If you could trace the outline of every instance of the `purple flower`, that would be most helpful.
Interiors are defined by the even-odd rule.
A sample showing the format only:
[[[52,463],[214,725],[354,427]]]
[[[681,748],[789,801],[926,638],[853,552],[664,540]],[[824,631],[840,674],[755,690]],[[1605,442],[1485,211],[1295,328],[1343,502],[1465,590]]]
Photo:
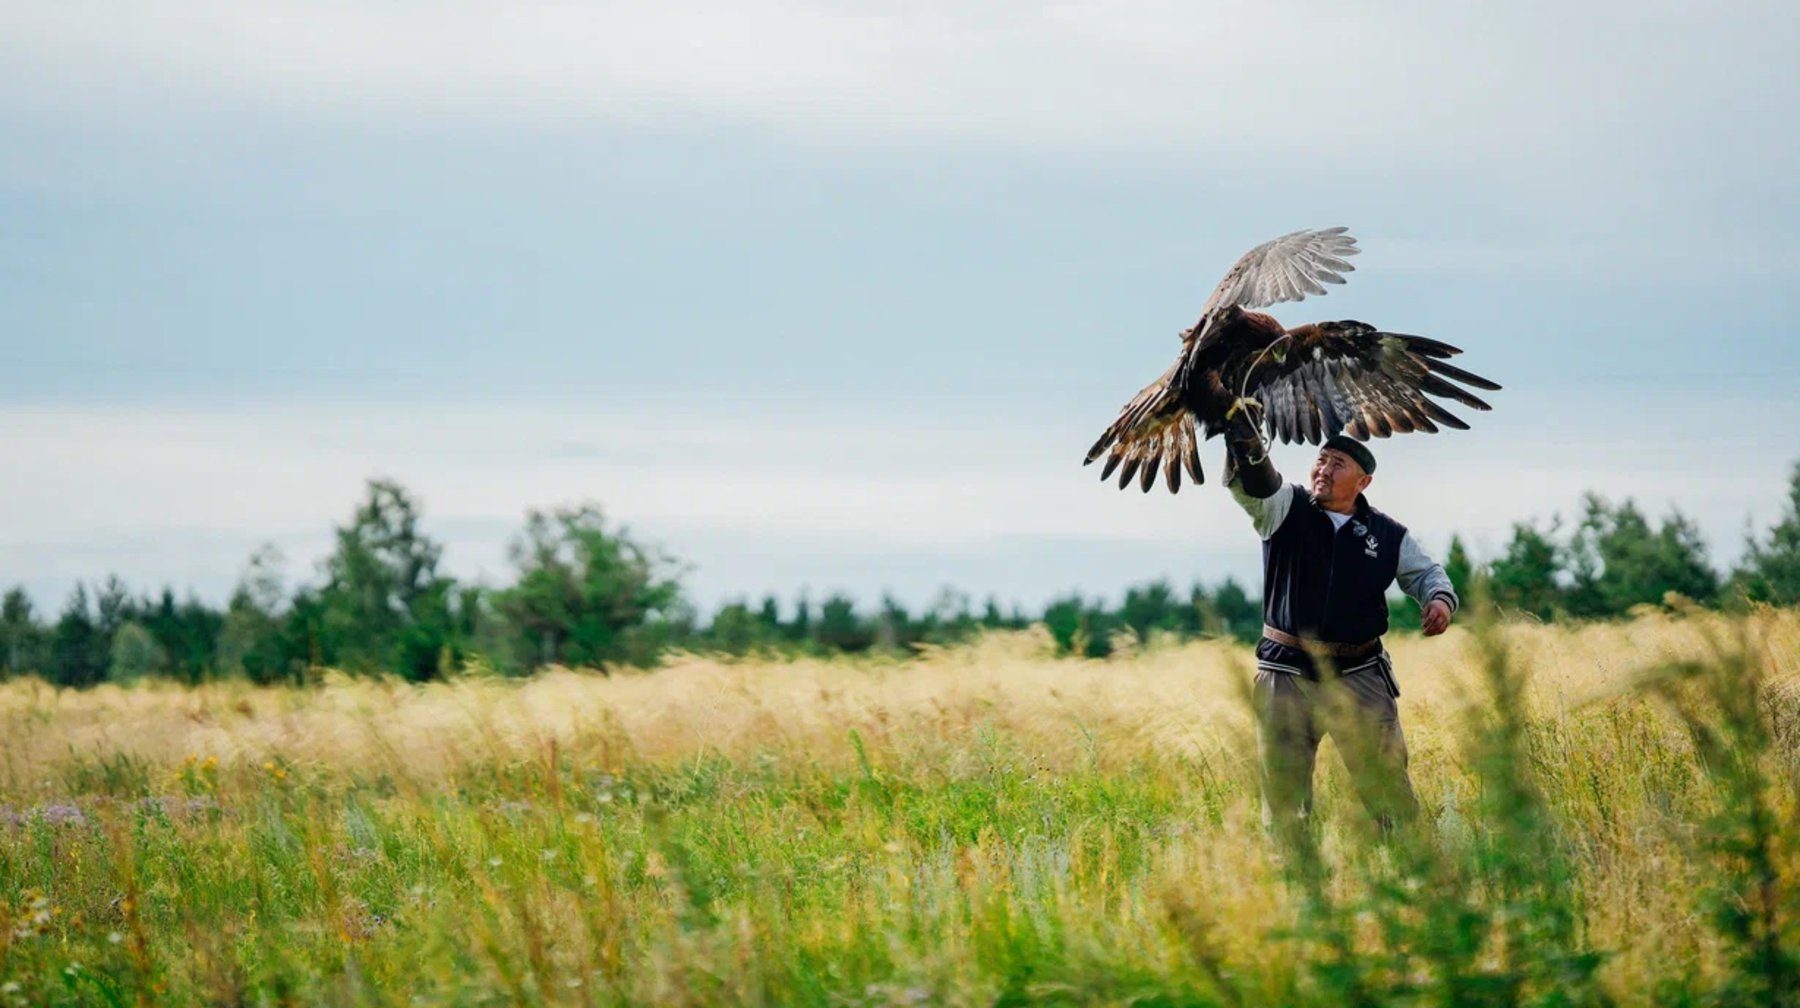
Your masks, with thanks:
[[[72,804],[52,804],[43,806],[39,810],[40,816],[48,823],[52,825],[63,825],[67,824],[82,825],[87,824],[87,819],[79,808]]]

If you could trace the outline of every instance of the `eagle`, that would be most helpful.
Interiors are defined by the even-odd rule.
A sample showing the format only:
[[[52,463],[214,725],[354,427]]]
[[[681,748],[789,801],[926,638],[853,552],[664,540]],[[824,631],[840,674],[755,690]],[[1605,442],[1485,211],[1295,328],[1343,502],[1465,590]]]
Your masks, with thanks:
[[[1439,397],[1484,412],[1492,407],[1462,385],[1493,392],[1502,386],[1446,362],[1462,350],[1433,338],[1382,331],[1356,320],[1316,322],[1289,329],[1258,308],[1327,293],[1325,284],[1341,284],[1354,268],[1347,260],[1361,251],[1346,227],[1295,231],[1257,246],[1237,260],[1205,304],[1196,325],[1181,333],[1182,349],[1166,373],[1130,400],[1085,456],[1084,466],[1107,456],[1100,475],[1104,481],[1117,472],[1121,490],[1135,477],[1146,494],[1161,471],[1171,494],[1179,491],[1184,468],[1195,484],[1204,483],[1199,444],[1230,429],[1242,432],[1233,439],[1253,441],[1257,426],[1272,440],[1318,444],[1342,432],[1361,440],[1414,432],[1436,433],[1444,426],[1466,431],[1468,424],[1430,397]]]

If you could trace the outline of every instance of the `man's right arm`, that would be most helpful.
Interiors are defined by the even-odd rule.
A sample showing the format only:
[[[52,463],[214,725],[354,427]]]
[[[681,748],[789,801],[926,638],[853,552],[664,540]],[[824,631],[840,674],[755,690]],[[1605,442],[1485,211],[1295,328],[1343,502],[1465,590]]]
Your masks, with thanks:
[[[1254,528],[1262,539],[1269,539],[1280,527],[1292,506],[1294,495],[1283,483],[1279,473],[1268,458],[1267,450],[1259,434],[1241,416],[1233,419],[1224,434],[1230,459],[1227,486],[1233,497],[1252,519]]]
[[[1271,496],[1259,498],[1253,496],[1244,490],[1243,479],[1235,477],[1228,487],[1233,497],[1252,519],[1254,528],[1262,539],[1269,539],[1278,530],[1290,511],[1294,495],[1288,487],[1280,487]]]

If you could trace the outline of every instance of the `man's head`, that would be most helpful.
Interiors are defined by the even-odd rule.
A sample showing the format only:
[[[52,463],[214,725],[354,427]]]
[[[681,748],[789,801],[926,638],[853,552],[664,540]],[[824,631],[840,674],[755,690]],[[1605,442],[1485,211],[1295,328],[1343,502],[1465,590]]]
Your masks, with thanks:
[[[1375,466],[1374,456],[1362,443],[1341,434],[1326,440],[1311,470],[1309,488],[1313,500],[1324,509],[1347,513],[1353,510],[1357,498],[1370,484]]]

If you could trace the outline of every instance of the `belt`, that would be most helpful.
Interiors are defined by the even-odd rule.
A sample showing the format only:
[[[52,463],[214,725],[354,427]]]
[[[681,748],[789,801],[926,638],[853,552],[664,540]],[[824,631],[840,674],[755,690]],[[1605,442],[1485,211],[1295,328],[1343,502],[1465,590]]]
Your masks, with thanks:
[[[1361,658],[1374,656],[1380,652],[1382,647],[1380,638],[1360,643],[1344,643],[1320,641],[1300,638],[1265,624],[1262,629],[1262,636],[1285,647],[1302,649],[1312,653],[1321,653],[1338,658]]]

